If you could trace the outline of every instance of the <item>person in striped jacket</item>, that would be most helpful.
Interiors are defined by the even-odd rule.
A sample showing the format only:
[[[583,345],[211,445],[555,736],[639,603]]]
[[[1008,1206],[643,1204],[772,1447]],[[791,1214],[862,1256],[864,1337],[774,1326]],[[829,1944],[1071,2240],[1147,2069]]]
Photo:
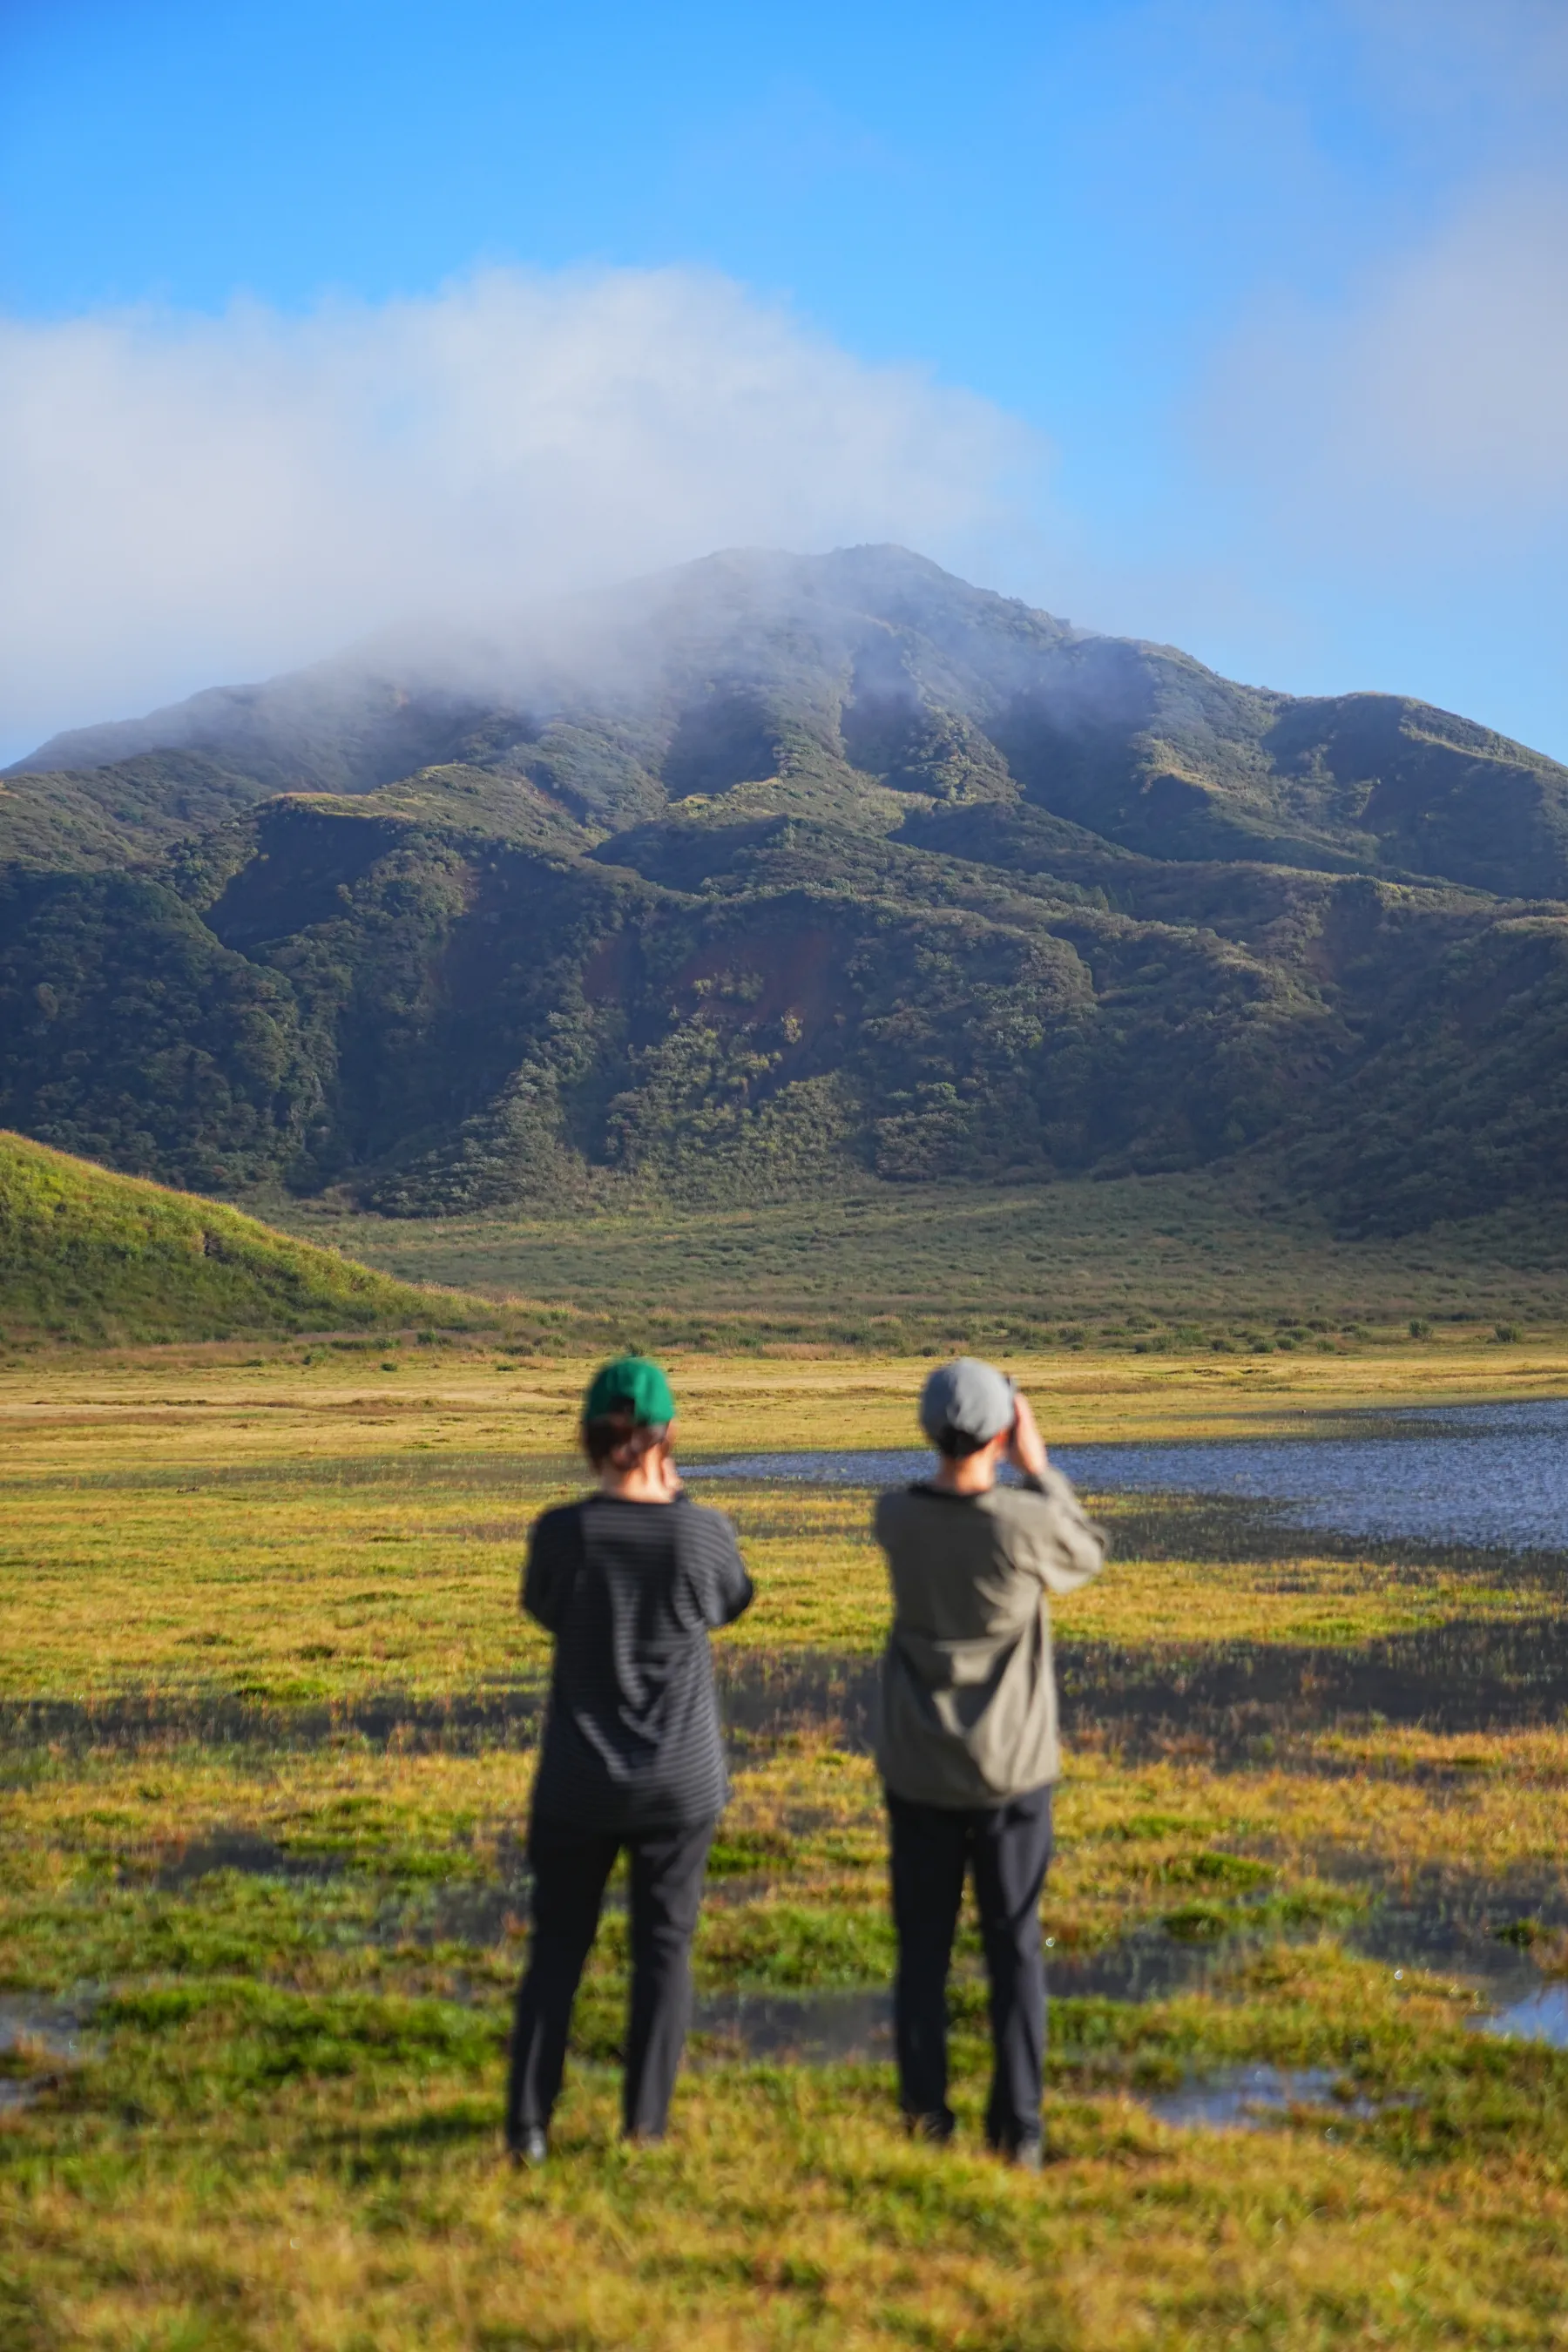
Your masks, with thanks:
[[[708,1636],[743,1613],[753,1595],[729,1517],[687,1499],[671,1457],[675,1399],[658,1365],[633,1355],[603,1366],[585,1393],[581,1438],[598,1486],[580,1501],[542,1513],[531,1532],[521,1604],[553,1637],[553,1664],[527,1844],[533,1877],[530,1963],[517,1995],[505,2131],[514,2162],[536,2165],[547,2156],[550,2117],[561,2087],[573,2002],[597,1927],[606,1881],[623,1846],[629,1859],[632,1975],[623,2096],[624,2131],[637,2141],[662,2137],[691,2014],[689,1951],[700,1907],[707,1852],[729,1791]]]

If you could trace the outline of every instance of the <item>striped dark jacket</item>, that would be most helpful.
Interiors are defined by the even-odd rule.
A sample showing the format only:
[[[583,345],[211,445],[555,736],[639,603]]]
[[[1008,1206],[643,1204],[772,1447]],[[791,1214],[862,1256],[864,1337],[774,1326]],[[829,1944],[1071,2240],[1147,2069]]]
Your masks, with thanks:
[[[583,1828],[623,1832],[715,1819],[729,1795],[708,1638],[710,1631],[738,1619],[753,1597],[731,1521],[721,1512],[686,1500],[647,1504],[595,1495],[543,1514],[532,1527],[521,1603],[555,1638],[552,1685],[533,1802],[536,1815]]]

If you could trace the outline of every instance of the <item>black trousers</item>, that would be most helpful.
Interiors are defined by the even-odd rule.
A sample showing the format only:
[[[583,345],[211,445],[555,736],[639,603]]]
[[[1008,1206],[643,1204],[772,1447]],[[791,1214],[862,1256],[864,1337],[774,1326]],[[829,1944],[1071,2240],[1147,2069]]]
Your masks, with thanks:
[[[524,2131],[546,2126],[562,2085],[574,1999],[597,1928],[605,1883],[623,1844],[629,1853],[632,1975],[624,2080],[624,2128],[629,2135],[661,2137],[689,2023],[691,2002],[689,1950],[700,1908],[705,1864],[714,1822],[623,1833],[584,1831],[562,1821],[534,1819],[527,1849],[533,1874],[531,1942],[529,1965],[516,1997],[507,2108],[507,2141],[515,2147]]]
[[[908,1800],[887,1790],[891,1833],[892,1901],[899,1948],[895,1997],[895,2032],[902,2110],[943,2137],[953,2127],[947,2099],[947,1974],[966,1871],[973,1870],[989,1986],[994,2067],[985,2132],[991,2145],[1008,2151],[1040,2133],[1047,1996],[1037,1907],[1052,1850],[1052,1787],[1047,1785],[1001,1805],[954,1810]]]

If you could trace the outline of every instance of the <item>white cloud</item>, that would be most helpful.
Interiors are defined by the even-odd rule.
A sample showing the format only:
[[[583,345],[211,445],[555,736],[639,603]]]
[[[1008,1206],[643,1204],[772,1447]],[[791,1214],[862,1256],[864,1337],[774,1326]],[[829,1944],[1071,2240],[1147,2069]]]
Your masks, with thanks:
[[[1450,553],[1467,562],[1479,545],[1498,552],[1539,546],[1568,520],[1568,192],[1534,181],[1481,194],[1425,244],[1368,275],[1345,306],[1327,310],[1279,300],[1259,309],[1221,355],[1204,400],[1204,425],[1215,462],[1310,541],[1375,554],[1396,564]]]
[[[0,596],[0,738],[15,755],[56,728],[139,709],[205,684],[266,674],[411,616],[483,622],[500,609],[742,543],[806,548],[890,537],[960,561],[1007,527],[1007,497],[1040,454],[1022,426],[974,394],[941,388],[916,369],[868,366],[721,277],[668,268],[551,278],[491,270],[423,299],[325,306],[302,319],[241,303],[217,320],[140,311],[54,322],[0,322],[0,503],[7,554]]]
[[[1468,173],[1538,149],[1546,163],[1562,157],[1562,103],[1568,86],[1568,21],[1560,0],[1337,0],[1341,19],[1356,38],[1378,107],[1386,118],[1424,124],[1434,135],[1455,142],[1446,158],[1450,172]]]

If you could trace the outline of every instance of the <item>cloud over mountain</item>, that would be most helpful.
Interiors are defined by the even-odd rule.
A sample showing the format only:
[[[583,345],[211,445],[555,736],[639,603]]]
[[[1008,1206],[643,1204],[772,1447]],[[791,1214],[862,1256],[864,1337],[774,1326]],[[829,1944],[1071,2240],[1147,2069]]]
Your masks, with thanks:
[[[962,555],[1000,520],[1005,493],[1037,459],[1037,444],[997,407],[910,368],[868,365],[718,274],[668,268],[546,276],[495,268],[425,297],[380,305],[332,300],[300,317],[242,302],[216,319],[145,310],[0,327],[0,496],[10,554],[0,608],[10,659],[0,698],[0,740],[15,752],[51,728],[168,697],[218,673],[259,675],[402,618],[494,622],[500,610],[733,544],[905,539]]]

